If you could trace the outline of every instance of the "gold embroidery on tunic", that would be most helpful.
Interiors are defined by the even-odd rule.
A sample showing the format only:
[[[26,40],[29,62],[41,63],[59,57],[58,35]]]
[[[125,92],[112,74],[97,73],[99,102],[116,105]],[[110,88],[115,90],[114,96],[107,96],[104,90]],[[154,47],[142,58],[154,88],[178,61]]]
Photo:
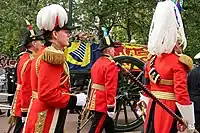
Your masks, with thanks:
[[[21,81],[23,78],[22,77],[25,70],[30,60],[31,61],[33,59],[28,59],[24,64],[21,71],[20,75],[21,77]]]
[[[66,75],[69,75],[69,68],[67,63],[65,62],[63,65],[64,71]]]
[[[91,110],[95,110],[95,106],[96,96],[96,90],[93,90],[93,93],[90,98],[90,104],[89,109]]]
[[[38,117],[37,121],[35,125],[35,133],[43,133],[44,126],[47,114],[47,110],[43,111],[38,113]]]
[[[66,78],[60,83],[60,86],[65,84],[66,82],[67,81],[68,81],[69,76],[63,76],[61,79],[64,77]]]
[[[21,85],[19,84],[17,84],[17,86],[16,90],[12,104],[11,111],[11,115],[15,116],[16,108],[16,103],[20,89],[21,89]]]
[[[40,62],[42,55],[41,55],[37,58],[36,63],[36,74],[38,77],[39,72],[39,68]]]
[[[64,73],[65,75],[61,77],[61,81],[60,85],[62,85],[67,81],[68,81],[70,85],[70,76],[68,64],[65,62],[63,65]]]

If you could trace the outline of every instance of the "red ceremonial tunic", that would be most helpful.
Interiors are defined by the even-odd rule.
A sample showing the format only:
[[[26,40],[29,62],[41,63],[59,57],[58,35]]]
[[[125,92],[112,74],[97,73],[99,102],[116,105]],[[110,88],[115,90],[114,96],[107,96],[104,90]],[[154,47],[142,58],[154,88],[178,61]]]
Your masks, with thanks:
[[[42,59],[41,57],[44,51],[43,47],[38,53],[34,59],[32,63],[31,74],[31,84],[33,92],[33,97],[29,110],[23,133],[54,133],[58,119],[59,113],[61,108],[66,108],[68,104],[70,98],[69,91],[70,86],[69,81],[69,73],[68,66],[66,65],[51,64]]]
[[[28,110],[30,103],[32,93],[31,84],[31,76],[30,78],[31,70],[31,63],[33,59],[33,56],[31,56],[26,62],[26,67],[23,73],[21,78],[22,82],[21,91],[21,112],[28,112]]]
[[[160,82],[155,84],[150,80],[150,84],[146,86],[151,92],[169,108],[174,112],[176,111],[176,106],[175,102],[177,102],[180,104],[184,105],[188,105],[190,104],[190,100],[189,95],[187,89],[187,81],[186,65],[185,65],[179,61],[179,56],[173,53],[169,53],[171,54],[163,54],[160,56],[156,57],[154,66],[153,66],[160,75],[161,79],[172,81],[173,81],[173,85],[166,85],[170,83],[162,83]],[[174,118],[165,111],[162,107],[155,103],[154,116],[154,127],[155,133],[170,133],[170,129],[172,128],[172,124],[174,120]],[[152,99],[150,99],[147,110],[147,116],[145,122],[144,129],[144,133],[148,132],[147,129],[147,125],[149,121],[151,121],[149,117],[152,104]],[[150,69],[151,70],[150,66],[150,62],[148,62],[145,69],[145,78],[151,79],[150,78],[149,73]],[[163,94],[168,98],[163,98]],[[168,94],[171,96],[166,96],[166,94]],[[172,97],[171,101],[169,97]],[[174,95],[174,100],[173,97]]]
[[[11,111],[11,115],[21,117],[21,110],[22,104],[21,106],[22,100],[22,94],[21,87],[23,83],[23,80],[22,79],[29,63],[32,55],[28,52],[24,52],[24,54],[20,57],[17,67],[17,86],[15,94],[12,105]]]
[[[107,113],[107,109],[110,107],[115,107],[116,101],[115,96],[116,98],[116,93],[118,85],[118,68],[115,63],[111,58],[106,55],[105,56],[101,56],[94,64],[91,69],[91,75],[92,81],[90,97],[89,104],[88,106],[90,110],[93,110],[99,112]]]

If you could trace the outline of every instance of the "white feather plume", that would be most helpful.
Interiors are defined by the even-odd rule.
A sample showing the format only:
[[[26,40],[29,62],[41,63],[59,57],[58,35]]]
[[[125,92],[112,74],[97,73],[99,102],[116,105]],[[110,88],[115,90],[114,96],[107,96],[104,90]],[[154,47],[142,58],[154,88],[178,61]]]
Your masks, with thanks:
[[[200,52],[194,56],[194,59],[200,59]]]
[[[47,6],[43,8],[38,12],[37,17],[37,22],[36,22],[39,29],[42,30],[42,29],[52,31],[55,27],[56,19],[58,16],[58,24],[61,29],[67,22],[68,20],[68,15],[64,8],[61,6],[57,4],[53,4],[48,6]]]
[[[178,33],[180,33],[180,38],[184,45],[185,48],[186,46],[186,42],[184,30],[182,20],[179,11],[177,7],[171,0],[169,0],[162,2],[158,2],[153,18],[150,29],[149,36],[148,47],[148,51],[152,54],[159,55],[163,53],[171,53],[176,43],[179,36],[178,37]],[[176,17],[177,14],[177,19]]]

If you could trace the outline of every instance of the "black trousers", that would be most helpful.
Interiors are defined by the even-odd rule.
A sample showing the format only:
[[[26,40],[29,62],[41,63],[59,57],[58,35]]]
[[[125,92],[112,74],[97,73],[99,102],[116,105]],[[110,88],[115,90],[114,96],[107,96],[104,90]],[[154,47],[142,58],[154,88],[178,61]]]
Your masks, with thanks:
[[[195,112],[195,127],[200,133],[200,112],[196,111]]]
[[[100,133],[104,130],[102,129],[105,129],[105,132],[108,133],[115,133],[114,128],[114,123],[113,119],[108,116],[107,114],[99,112],[93,112],[95,113],[94,118],[93,118],[91,127],[89,131],[89,133]]]
[[[15,128],[13,133],[21,133],[24,125],[24,123],[22,123],[22,121],[21,117],[17,117],[16,119],[16,123]]]
[[[64,126],[67,114],[67,109],[65,108],[64,108],[60,109],[60,110],[57,123],[56,126],[55,132],[53,133],[64,133],[64,128],[65,124]]]
[[[12,103],[14,96],[8,96],[8,102],[11,107]],[[7,115],[9,118],[10,114],[10,108],[7,112]]]

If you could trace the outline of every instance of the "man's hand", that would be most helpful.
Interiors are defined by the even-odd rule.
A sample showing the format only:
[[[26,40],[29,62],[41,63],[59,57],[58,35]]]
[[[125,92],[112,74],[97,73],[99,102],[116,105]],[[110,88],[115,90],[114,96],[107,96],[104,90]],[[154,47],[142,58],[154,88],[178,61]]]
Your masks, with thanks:
[[[114,114],[116,113],[113,112],[107,112],[108,116],[113,119],[114,118]]]
[[[107,113],[109,117],[113,119],[114,117],[115,111],[115,107],[110,107],[107,109]]]
[[[187,132],[190,133],[194,133],[195,127],[194,125],[188,125],[188,122],[184,120],[183,119],[184,123],[188,126],[186,127],[185,125],[178,121],[177,123],[177,127],[178,131],[183,132],[187,129]]]
[[[25,123],[27,117],[22,117],[22,123]]]
[[[72,94],[70,94],[70,98],[68,103],[67,108],[68,109],[72,110],[76,108],[76,105],[77,99],[76,95]]]
[[[78,93],[80,94],[76,94],[77,99],[76,106],[84,106],[86,103],[87,95],[83,93]]]
[[[177,121],[177,127],[178,131],[183,132],[185,131],[187,127],[184,125],[182,125],[184,124],[179,121]],[[188,124],[187,121],[184,120],[184,123]]]
[[[185,124],[181,124],[184,125],[185,125],[187,129],[187,132],[192,133],[195,131],[195,125],[194,127],[195,122],[194,109],[194,104],[192,101],[190,105],[182,105],[177,102],[176,103],[176,104],[183,118],[183,120]],[[186,128],[183,128],[181,125],[181,129],[184,129]]]
[[[27,112],[21,112],[22,118],[21,116],[22,122],[23,123],[25,123],[27,116]]]
[[[188,130],[186,130],[190,133],[194,133],[195,129],[195,126],[193,125],[188,125]]]

